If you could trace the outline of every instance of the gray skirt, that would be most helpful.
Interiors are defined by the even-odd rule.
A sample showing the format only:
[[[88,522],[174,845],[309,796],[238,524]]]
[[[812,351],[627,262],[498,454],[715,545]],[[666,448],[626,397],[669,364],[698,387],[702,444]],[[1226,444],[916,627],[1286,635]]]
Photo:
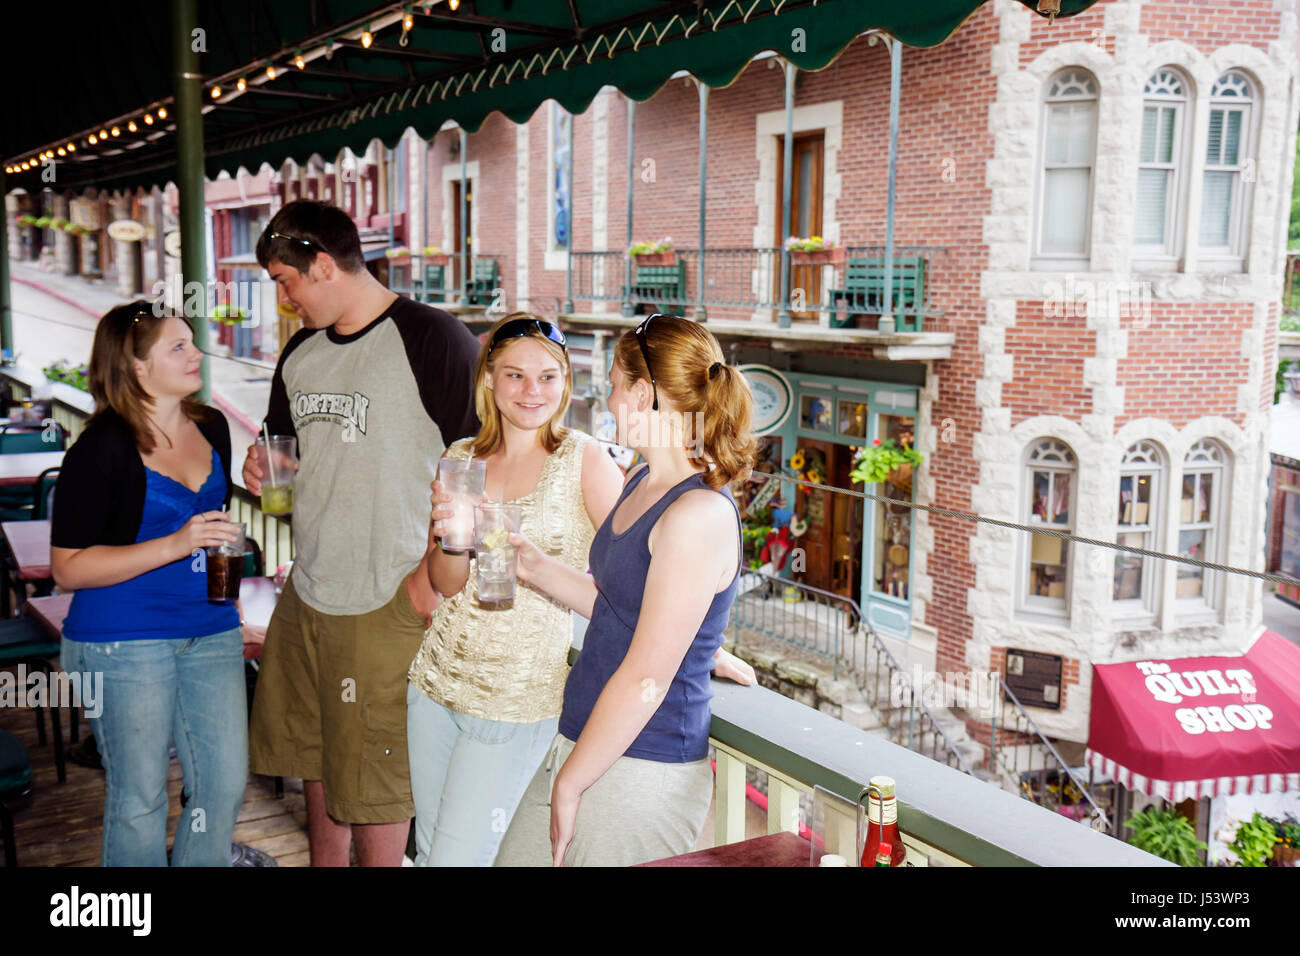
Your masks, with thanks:
[[[694,849],[707,817],[713,794],[713,773],[708,759],[687,763],[667,763],[622,756],[581,796],[573,837],[563,859],[566,866],[628,866],[690,852]],[[557,733],[546,759],[533,777],[513,817],[495,860],[495,866],[551,866],[553,858],[550,839],[550,798],[554,778],[576,744]]]

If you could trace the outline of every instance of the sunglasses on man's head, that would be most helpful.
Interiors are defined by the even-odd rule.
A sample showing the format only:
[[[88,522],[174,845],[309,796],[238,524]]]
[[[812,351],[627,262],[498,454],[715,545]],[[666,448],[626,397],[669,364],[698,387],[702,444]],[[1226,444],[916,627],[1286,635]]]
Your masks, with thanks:
[[[532,318],[520,318],[505,323],[496,330],[492,337],[489,347],[489,354],[498,344],[506,339],[529,336],[535,331],[558,345],[567,353],[567,341],[562,331],[556,326],[544,320]]]
[[[325,251],[321,245],[313,240],[294,236],[278,232],[272,232],[268,235],[270,239],[283,239],[302,244],[320,251]]]
[[[647,344],[646,333],[650,322],[656,318],[665,318],[669,316],[661,313],[653,313],[632,330],[637,340],[652,384],[653,400],[652,410],[658,411],[657,385],[651,364]]]

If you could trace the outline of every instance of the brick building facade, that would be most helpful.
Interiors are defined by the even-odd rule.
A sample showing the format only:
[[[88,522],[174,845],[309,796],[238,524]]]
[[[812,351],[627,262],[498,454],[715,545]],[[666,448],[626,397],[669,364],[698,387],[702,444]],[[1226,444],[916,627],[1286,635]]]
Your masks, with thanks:
[[[775,311],[745,303],[708,309],[734,360],[773,367],[791,383],[794,405],[774,458],[787,463],[797,448],[817,457],[830,483],[844,487],[852,446],[909,431],[926,461],[910,491],[917,502],[1250,569],[1264,566],[1267,439],[1297,117],[1296,4],[1105,0],[1076,18],[1049,23],[1009,0],[983,5],[943,46],[903,50],[895,235],[899,245],[927,247],[928,331],[946,337],[945,357],[895,358],[867,331],[829,340],[771,337]],[[1253,579],[1130,555],[920,510],[903,519],[885,507],[791,498],[794,508],[822,508],[826,557],[814,583],[850,596],[903,656],[941,670],[1003,668],[1009,647],[1061,657],[1057,708],[1031,709],[1046,734],[1086,741],[1092,663],[1240,652],[1261,630],[1261,593]],[[566,298],[567,256],[555,226],[562,215],[577,253],[616,253],[583,268],[608,270],[605,300],[581,297],[599,284],[584,274],[567,325],[587,330],[616,315],[628,227],[628,100],[607,90],[573,121],[573,194],[560,212],[563,116],[550,102],[519,127],[495,114],[460,147],[460,130],[422,131],[404,141],[409,242],[456,250],[462,159],[468,172],[470,250],[499,261],[504,306],[556,314]],[[884,244],[888,158],[889,53],[862,36],[825,70],[797,76],[793,117],[799,221],[844,247]],[[708,93],[707,249],[751,251],[779,246],[785,74],[778,56],[756,58],[731,86]],[[676,77],[636,110],[631,152],[633,239],[671,238],[683,251],[699,244],[698,90],[691,77]],[[753,253],[735,277],[759,302],[772,279]],[[698,276],[692,259],[687,286],[693,297]]]

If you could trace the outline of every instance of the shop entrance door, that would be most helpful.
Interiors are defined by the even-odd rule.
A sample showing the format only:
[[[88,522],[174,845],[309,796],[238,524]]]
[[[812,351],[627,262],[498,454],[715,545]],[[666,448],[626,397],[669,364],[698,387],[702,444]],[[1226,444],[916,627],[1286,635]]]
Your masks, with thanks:
[[[790,236],[802,238],[822,235],[823,224],[822,195],[824,131],[818,131],[796,135],[792,147],[792,168]],[[815,306],[821,301],[821,266],[813,265],[792,266],[790,276],[791,315],[795,319],[816,319],[817,313],[799,305],[803,304]],[[777,179],[775,203],[776,242],[778,261],[786,236],[781,235],[783,197],[782,173],[784,160],[784,136],[777,138]],[[777,268],[774,301],[780,301],[780,274]]]

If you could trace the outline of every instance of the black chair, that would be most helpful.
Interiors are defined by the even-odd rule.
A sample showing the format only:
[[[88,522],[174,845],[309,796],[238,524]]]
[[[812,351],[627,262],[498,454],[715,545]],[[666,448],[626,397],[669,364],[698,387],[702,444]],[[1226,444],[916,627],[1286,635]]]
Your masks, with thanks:
[[[5,848],[5,867],[17,868],[16,842],[13,821],[13,811],[29,802],[32,778],[32,765],[26,750],[11,732],[0,730],[0,836]]]
[[[53,506],[55,488],[60,470],[57,466],[45,470],[39,475],[33,489],[33,520],[45,520],[50,518]]]
[[[57,422],[51,421],[43,425],[10,423],[0,427],[0,454],[17,453],[33,453],[66,450],[67,438],[66,430]]]

